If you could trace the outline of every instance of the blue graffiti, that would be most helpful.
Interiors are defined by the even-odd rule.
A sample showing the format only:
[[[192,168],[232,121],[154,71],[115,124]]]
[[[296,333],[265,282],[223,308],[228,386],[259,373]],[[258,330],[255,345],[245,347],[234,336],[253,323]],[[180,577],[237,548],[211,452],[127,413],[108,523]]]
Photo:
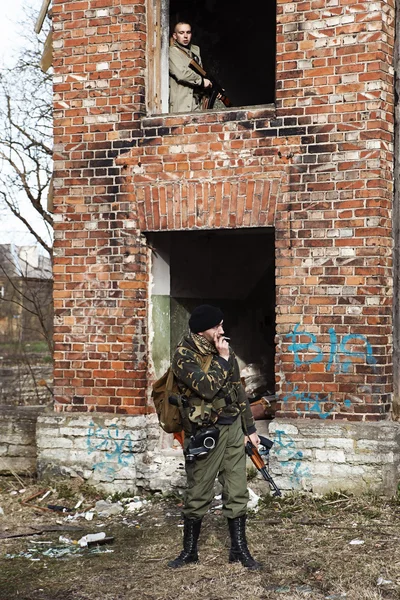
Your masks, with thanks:
[[[289,391],[282,397],[282,402],[287,405],[290,401],[301,402],[304,406],[304,410],[302,409],[296,408],[296,412],[300,415],[306,413],[317,414],[320,418],[325,419],[329,417],[334,412],[340,407],[336,400],[332,399],[330,394],[325,395],[319,394],[311,394],[307,392],[300,392],[296,385],[294,389]],[[352,405],[350,399],[345,399],[343,403],[344,407],[348,408]],[[331,405],[331,408],[327,408],[327,405]]]
[[[376,360],[373,354],[371,345],[366,337],[361,334],[351,334],[345,335],[339,343],[337,335],[333,327],[328,330],[329,336],[329,357],[327,363],[326,370],[329,371],[333,370],[345,373],[349,372],[351,366],[356,359],[364,360],[368,364],[374,367]],[[296,324],[292,333],[288,333],[285,337],[290,338],[292,342],[288,347],[289,351],[294,352],[294,363],[297,368],[304,364],[322,363],[324,359],[324,353],[321,347],[317,343],[317,338],[313,333],[299,330],[300,325]],[[355,350],[351,348],[351,344],[356,344],[363,346],[363,350]],[[310,341],[302,342],[296,341],[299,336],[306,337]],[[308,358],[300,355],[304,353],[316,355]]]
[[[295,442],[293,438],[281,430],[276,430],[274,441],[274,451],[282,467],[288,467],[293,466],[293,470],[289,478],[292,484],[300,485],[305,478],[310,478],[311,476],[310,470],[302,464],[303,454],[301,450],[297,450]]]
[[[118,426],[113,424],[106,428],[97,426],[91,421],[87,435],[87,443],[88,453],[90,454],[96,451],[104,451],[105,461],[94,466],[95,469],[101,466],[102,470],[107,461],[113,463],[123,466],[127,466],[133,457],[133,449],[131,436],[128,432],[121,438]],[[112,470],[114,469],[111,466],[107,467]]]

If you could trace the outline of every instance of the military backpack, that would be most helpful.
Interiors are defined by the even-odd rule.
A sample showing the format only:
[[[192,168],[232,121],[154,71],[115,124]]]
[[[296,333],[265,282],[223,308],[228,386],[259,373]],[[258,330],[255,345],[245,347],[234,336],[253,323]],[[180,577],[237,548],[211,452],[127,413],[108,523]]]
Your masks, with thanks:
[[[182,431],[183,427],[181,409],[179,405],[182,403],[172,404],[169,400],[170,396],[180,397],[181,395],[177,384],[177,380],[170,366],[165,373],[152,385],[152,397],[159,421],[160,427],[167,433],[178,433]],[[212,362],[213,355],[209,355],[205,357],[202,368],[206,374]],[[193,393],[190,389],[183,395],[187,398]]]

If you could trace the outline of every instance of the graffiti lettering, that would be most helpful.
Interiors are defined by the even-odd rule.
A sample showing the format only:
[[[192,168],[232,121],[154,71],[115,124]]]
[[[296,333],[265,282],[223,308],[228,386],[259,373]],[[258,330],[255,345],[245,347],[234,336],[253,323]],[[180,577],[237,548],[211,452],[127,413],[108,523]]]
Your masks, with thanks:
[[[329,336],[329,354],[327,362],[326,370],[347,373],[354,362],[358,359],[364,360],[368,364],[374,367],[376,360],[373,355],[371,345],[366,337],[361,334],[349,334],[344,336],[340,342],[333,327],[328,330]],[[293,332],[287,334],[285,337],[290,338],[292,342],[288,347],[289,351],[294,352],[294,362],[296,367],[306,364],[322,363],[324,359],[324,354],[323,350],[317,343],[317,338],[313,333],[299,330],[300,325],[295,325]],[[296,341],[299,336],[308,338],[309,341],[303,342]],[[303,354],[314,355],[306,358]],[[355,343],[359,349],[353,349]]]
[[[128,466],[133,458],[132,445],[132,440],[129,432],[121,436],[117,425],[110,425],[107,429],[100,426],[96,426],[93,422],[90,423],[87,435],[87,447],[89,455],[97,451],[103,451],[105,460],[94,464],[93,469],[99,473],[103,479],[111,481],[113,480],[117,471],[122,467]]]
[[[132,439],[128,432],[124,437],[120,438],[118,426],[116,425],[111,425],[105,429],[101,426],[97,426],[92,422],[89,426],[87,437],[87,441],[88,453],[90,454],[95,451],[101,450],[105,450],[105,456],[107,460],[114,461],[123,466],[127,466],[132,458]]]
[[[338,409],[339,405],[335,400],[331,398],[329,394],[325,395],[321,394],[311,394],[307,392],[300,392],[296,385],[293,390],[288,391],[283,397],[282,402],[287,405],[291,401],[304,403],[304,409],[296,408],[296,412],[300,415],[307,413],[317,414],[320,418],[325,419]],[[351,400],[345,399],[343,405],[348,409],[351,405]]]
[[[274,447],[274,452],[279,462],[284,469],[293,468],[289,478],[292,484],[300,485],[305,478],[310,478],[311,476],[310,470],[302,464],[303,454],[301,450],[297,450],[295,442],[292,437],[287,434],[282,430],[275,430]]]

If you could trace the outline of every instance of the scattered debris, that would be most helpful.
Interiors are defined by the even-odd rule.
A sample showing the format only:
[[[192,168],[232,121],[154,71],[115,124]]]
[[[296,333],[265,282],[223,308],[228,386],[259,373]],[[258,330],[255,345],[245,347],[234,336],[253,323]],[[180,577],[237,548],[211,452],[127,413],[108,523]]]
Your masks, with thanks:
[[[354,539],[349,542],[350,545],[363,545],[365,543],[364,540]]]
[[[54,526],[44,526],[40,527],[30,526],[29,530],[25,530],[12,532],[6,532],[0,533],[0,539],[7,539],[14,538],[31,536],[36,535],[40,535],[44,533],[59,531],[80,531],[83,529],[81,527],[77,527],[65,525],[58,525]]]
[[[22,500],[21,499],[21,504],[25,505],[34,499],[45,494],[51,490],[43,489],[39,491],[32,494],[26,498]]]
[[[247,509],[256,512],[258,511],[258,505],[260,498],[251,488],[248,488],[249,496],[249,500],[247,505]]]
[[[82,552],[87,552],[91,554],[105,553],[114,552],[110,549],[103,549],[98,547],[92,548],[81,547],[75,544],[73,545],[60,547],[56,546],[46,549],[34,547],[24,551],[14,554],[7,554],[3,557],[7,559],[24,558],[34,561],[39,561],[41,560],[40,556],[51,558],[63,558],[69,555],[73,555],[82,554]]]
[[[2,507],[0,507],[0,516],[4,516],[4,511]]]
[[[48,490],[42,497],[38,499],[38,502],[41,502],[42,501],[52,493],[52,490]]]
[[[103,540],[106,536],[105,532],[100,532],[96,533],[88,534],[84,536],[79,540],[78,541],[79,546],[83,547],[88,546],[89,541],[90,542],[94,542],[98,541]]]
[[[377,586],[379,586],[391,584],[393,583],[392,580],[387,580],[382,577],[379,577],[377,581]]]
[[[139,496],[135,496],[131,499],[128,499],[128,503],[125,506],[126,510],[130,512],[138,510],[148,503],[148,501],[144,499],[142,501]]]
[[[78,542],[69,538],[65,536],[61,535],[60,537],[59,535],[59,542],[66,544],[77,544]]]
[[[123,512],[123,507],[118,503],[113,503],[107,500],[98,500],[95,505],[95,509],[100,517],[107,517],[119,514]]]
[[[60,505],[52,505],[50,504],[46,507],[50,510],[60,512],[64,512],[62,513],[69,512],[73,512],[73,509]]]

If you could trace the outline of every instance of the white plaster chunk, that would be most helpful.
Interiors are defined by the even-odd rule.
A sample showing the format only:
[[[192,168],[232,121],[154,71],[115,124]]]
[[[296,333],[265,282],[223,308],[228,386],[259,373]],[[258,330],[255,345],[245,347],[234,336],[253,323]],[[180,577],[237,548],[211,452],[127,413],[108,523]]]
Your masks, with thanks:
[[[315,438],[317,439],[300,439],[296,440],[296,448],[300,449],[307,448],[324,448],[326,444],[326,443],[325,439],[319,438]]]
[[[324,463],[325,464],[317,463],[312,463],[307,465],[308,468],[311,474],[313,475],[329,477],[331,474],[332,469],[332,465]]]
[[[82,428],[74,427],[65,426],[67,427],[61,427],[59,431],[59,436],[72,437],[72,438],[77,437],[81,437],[86,436],[88,431],[88,427]]]
[[[117,425],[120,427],[124,426],[130,429],[141,429],[145,430],[147,426],[147,420],[145,416],[139,415],[140,416],[118,417],[112,418],[108,417],[104,419],[104,426],[107,427],[111,425]],[[94,421],[97,422],[97,419]]]
[[[365,474],[365,470],[363,466],[349,465],[338,465],[333,464],[331,467],[332,471],[332,475],[338,477],[349,477],[347,478],[363,476]]]
[[[377,149],[381,148],[381,141],[379,140],[368,140],[366,144],[367,149]]]
[[[183,146],[181,145],[171,145],[169,149],[169,153],[172,154],[181,154],[183,151]]]
[[[40,444],[37,445],[41,449],[71,449],[74,445],[73,439],[64,438],[58,437],[47,437],[40,440]]]
[[[351,248],[340,248],[339,251],[339,255],[345,257],[351,257],[355,256],[355,249]]]
[[[356,441],[355,445],[356,451],[361,451],[372,452],[374,453],[384,449],[390,450],[396,447],[396,444],[392,441],[386,441],[383,439],[378,440],[380,441],[374,440],[362,439]]]
[[[336,438],[334,439],[330,438],[326,440],[326,447],[329,448],[340,448],[349,450],[353,450],[355,444],[354,440],[348,438],[346,439],[340,438]]]
[[[366,464],[392,464],[394,461],[394,457],[393,452],[389,452],[385,454],[374,454],[358,453],[349,457],[349,462],[357,464],[363,463]]]
[[[308,425],[306,425],[299,427],[299,434],[305,438],[309,437],[314,438],[335,438],[344,436],[347,437],[347,433],[345,429],[338,426],[330,425],[324,425],[321,423],[315,423],[315,427],[311,427]]]
[[[330,463],[346,463],[346,458],[345,453],[341,450],[321,450],[317,449],[315,455],[317,461],[325,462]]]
[[[50,425],[57,426],[57,425],[66,421],[66,417],[62,416],[48,416],[40,415],[39,417],[38,415],[37,423],[41,425],[42,428],[46,425]],[[64,180],[60,180],[61,182]]]
[[[293,435],[297,435],[299,432],[298,428],[292,424],[279,422],[277,419],[276,421],[272,421],[269,425],[269,432],[271,433],[275,433],[278,431],[280,431],[286,434]]]

